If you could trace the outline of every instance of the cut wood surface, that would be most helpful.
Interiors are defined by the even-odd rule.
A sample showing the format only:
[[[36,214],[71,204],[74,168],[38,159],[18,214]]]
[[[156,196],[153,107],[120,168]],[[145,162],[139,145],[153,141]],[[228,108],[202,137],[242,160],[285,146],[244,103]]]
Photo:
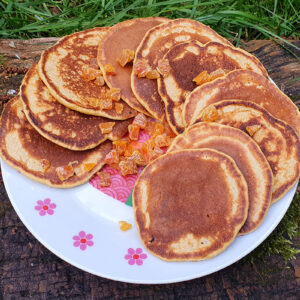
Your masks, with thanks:
[[[22,223],[11,206],[5,190],[0,171],[0,299],[103,299],[232,299],[299,299],[300,292],[300,253],[297,258],[286,265],[282,257],[272,256],[255,264],[243,262],[238,262],[218,272],[202,278],[180,283],[164,285],[136,285],[117,282],[92,275],[78,269],[61,260],[39,243],[26,228]],[[19,86],[24,75],[28,69],[33,63],[38,61],[42,51],[56,42],[58,38],[40,38],[29,40],[0,40],[0,112],[4,103],[18,93]],[[270,76],[275,82],[299,107],[300,99],[300,80],[293,80],[300,77],[300,65],[298,60],[285,49],[273,42],[264,40],[247,42],[243,45],[244,49],[257,56],[265,66]],[[300,248],[300,238],[293,241],[296,247]],[[292,42],[300,48],[300,41]],[[291,48],[300,58],[300,53]]]

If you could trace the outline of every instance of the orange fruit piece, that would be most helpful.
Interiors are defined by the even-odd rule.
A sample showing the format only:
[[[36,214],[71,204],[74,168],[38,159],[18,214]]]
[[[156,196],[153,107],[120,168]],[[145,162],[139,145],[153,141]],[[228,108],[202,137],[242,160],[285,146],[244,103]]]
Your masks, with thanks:
[[[110,64],[106,64],[104,67],[104,68],[106,75],[116,75],[115,68]]]
[[[150,152],[149,153],[149,157],[150,161],[151,161],[157,158],[163,154],[164,154],[164,151],[158,147],[156,145],[153,150]]]
[[[119,58],[117,60],[122,67],[124,67],[127,63],[131,62],[134,58],[135,52],[134,50],[127,49],[123,49],[121,54]]]
[[[117,113],[117,114],[121,114],[123,110],[123,106],[124,107],[122,103],[120,103],[116,102],[115,105],[115,109]]]
[[[138,125],[134,124],[130,124],[128,127],[129,137],[131,140],[135,140],[137,141],[139,137],[139,135],[140,127]]]
[[[169,137],[165,135],[161,134],[155,137],[155,146],[160,147],[158,148],[169,146],[171,141]]]
[[[135,73],[139,78],[144,77],[148,74],[147,73],[151,71],[151,67],[150,66],[147,62],[146,60],[140,59],[138,61],[137,59],[133,66],[134,71]]]
[[[96,79],[97,77],[102,75],[102,72],[99,70],[86,66],[84,66],[82,70],[82,75],[81,73],[82,78],[88,81],[91,81]]]
[[[156,70],[152,70],[150,71],[146,74],[146,78],[151,79],[156,79],[160,77],[160,75],[158,71]]]
[[[115,124],[115,122],[105,122],[100,124],[99,125],[100,129],[102,133],[103,134],[107,134],[111,132]]]
[[[129,158],[130,159],[134,160],[137,165],[139,165],[143,166],[147,165],[147,162],[145,158],[141,152],[137,150],[135,150]]]
[[[61,181],[65,181],[66,180],[74,175],[74,170],[72,166],[73,165],[66,165],[68,166],[64,166],[58,167],[56,168],[56,172],[58,176]]]
[[[113,144],[114,148],[117,152],[119,155],[123,155],[127,147],[128,143],[127,141],[123,140],[117,140],[119,141],[114,141]]]
[[[119,226],[121,231],[126,231],[132,228],[132,224],[129,223],[125,221],[119,221]]]
[[[128,159],[124,160],[119,163],[120,170],[122,175],[125,176],[131,174],[136,174],[138,170],[137,165],[134,160]]]
[[[111,88],[110,90],[106,92],[106,97],[115,101],[119,101],[121,96],[120,91],[120,89],[116,88]]]
[[[97,173],[98,178],[99,176],[100,181],[100,185],[101,187],[105,187],[110,186],[111,182],[111,178],[109,173],[102,171],[98,172]]]
[[[99,86],[104,86],[105,82],[103,76],[97,76],[94,82]]]
[[[139,126],[140,128],[145,129],[146,125],[147,127],[148,120],[147,122],[147,117],[142,113],[138,113],[135,117],[132,124],[135,124]]]
[[[112,99],[108,98],[104,99],[100,99],[99,102],[99,106],[101,110],[110,109],[112,109],[113,105],[112,107]]]
[[[41,162],[42,167],[44,172],[48,170],[50,167],[50,161],[46,159],[42,159]]]
[[[170,73],[171,69],[171,67],[168,60],[166,59],[162,59],[158,61],[158,65],[157,69],[160,74],[164,77],[165,77]]]
[[[200,85],[206,82],[209,82],[210,80],[210,76],[206,70],[204,71],[203,71],[194,78],[193,81],[198,85]]]
[[[84,164],[84,171],[88,172],[92,170],[95,166],[97,164],[93,163],[86,163],[88,164]]]
[[[115,163],[119,163],[119,155],[116,150],[117,149],[115,149],[111,150],[106,156],[105,159],[105,163],[109,164],[111,165]]]
[[[215,106],[211,105],[207,108],[206,108],[201,117],[201,120],[205,122],[212,122],[218,119],[219,117],[219,113]]]

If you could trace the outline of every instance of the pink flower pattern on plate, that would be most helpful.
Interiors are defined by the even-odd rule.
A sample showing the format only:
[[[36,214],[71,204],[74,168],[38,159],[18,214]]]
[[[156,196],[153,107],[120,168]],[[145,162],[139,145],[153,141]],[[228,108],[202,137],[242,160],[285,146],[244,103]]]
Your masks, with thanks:
[[[33,208],[38,211],[39,211],[40,216],[45,216],[46,214],[53,215],[54,213],[54,209],[56,208],[56,204],[52,202],[51,204],[51,199],[47,198],[44,201],[40,200],[37,201],[37,205]]]
[[[143,265],[143,260],[147,258],[147,254],[142,252],[144,251],[140,248],[136,248],[136,250],[132,249],[134,248],[129,248],[128,250],[128,254],[126,254],[124,258],[127,260],[129,265],[133,265],[136,264],[140,266]]]
[[[92,242],[93,236],[92,234],[86,234],[85,231],[80,231],[78,235],[73,236],[74,244],[73,242],[74,247],[78,247],[82,250],[86,250],[87,246],[93,246],[94,244],[93,240]]]

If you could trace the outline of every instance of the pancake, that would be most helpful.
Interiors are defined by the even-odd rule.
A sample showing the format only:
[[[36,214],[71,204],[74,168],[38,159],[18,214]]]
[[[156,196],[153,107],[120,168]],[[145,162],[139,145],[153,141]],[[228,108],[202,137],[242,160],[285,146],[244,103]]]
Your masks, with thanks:
[[[270,166],[264,155],[258,146],[249,136],[239,129],[215,123],[200,122],[190,127],[182,134],[176,137],[169,148],[168,152],[179,150],[188,149],[211,148],[229,155],[235,162],[242,173],[248,185],[249,206],[248,215],[246,221],[238,234],[242,235],[249,233],[253,231],[259,226],[266,215],[271,202],[272,190],[272,184],[273,178]]]
[[[154,71],[158,67],[158,62],[171,47],[176,44],[193,40],[197,40],[203,44],[213,41],[231,46],[230,42],[216,33],[215,31],[201,23],[190,19],[178,19],[161,24],[149,30],[138,47],[136,53],[134,61],[134,65],[140,60],[147,62]],[[162,121],[165,119],[165,109],[164,104],[158,92],[157,81],[145,78],[139,78],[133,71],[131,77],[131,85],[133,93],[142,105],[146,108],[148,112],[156,118]]]
[[[111,133],[107,134],[102,134],[99,124],[113,121],[106,118],[88,115],[77,112],[66,107],[56,100],[51,94],[40,78],[37,69],[37,65],[33,65],[24,77],[21,88],[21,99],[24,105],[24,112],[31,125],[42,135],[49,140],[63,147],[73,150],[84,150],[93,148],[108,139],[113,140],[117,140],[124,136],[127,132],[128,125],[133,121],[131,119],[120,121],[116,120]]]
[[[299,138],[293,129],[283,121],[276,119],[260,106],[252,102],[236,100],[226,100],[211,105],[204,110],[200,119],[203,121],[211,121],[241,129],[251,136],[260,148],[268,161],[272,170],[273,175],[272,204],[278,200],[298,181],[299,175],[300,145]]]
[[[190,42],[182,43],[174,46],[165,54],[163,59],[168,61],[171,68],[170,72],[167,76],[158,78],[158,91],[165,104],[165,111],[168,122],[175,134],[183,133],[185,127],[183,123],[182,111],[185,100],[189,93],[195,89],[198,85],[192,80],[203,71],[207,71],[210,74],[221,71],[227,72],[238,69],[246,69],[251,70],[263,76],[267,76],[267,73],[263,66],[256,57],[240,49],[213,42],[203,45],[195,40]]]
[[[132,64],[128,64],[123,67],[116,61],[121,55],[123,49],[129,49],[135,51],[147,31],[153,27],[170,20],[166,18],[156,17],[150,17],[148,18],[141,18],[124,21],[112,26],[108,31],[106,36],[104,37],[99,46],[97,59],[100,67],[104,75],[104,78],[107,84],[111,88],[119,88],[121,91],[121,98],[132,107],[138,111],[150,115],[138,101],[132,92],[130,79],[132,68]],[[116,72],[116,75],[106,75],[105,70],[105,64],[111,64],[114,68]]]
[[[95,28],[75,33],[64,37],[53,46],[45,50],[42,54],[38,65],[40,77],[48,88],[51,94],[61,103],[71,109],[87,114],[106,117],[111,119],[122,120],[130,118],[136,115],[135,110],[128,106],[124,101],[120,101],[123,105],[123,110],[121,114],[117,113],[114,107],[111,109],[101,109],[98,102],[106,99],[106,93],[110,90],[106,85],[102,86],[97,85],[95,81],[88,81],[82,78],[82,72],[85,67],[94,67],[97,55],[97,51],[98,45],[107,32],[108,28]],[[99,68],[96,64],[95,68]]]
[[[292,127],[300,137],[300,115],[297,107],[291,100],[266,78],[256,73],[245,70],[237,70],[229,73],[223,77],[215,80],[213,82],[207,83],[195,89],[188,97],[184,105],[183,114],[183,120],[186,126],[193,124],[206,106],[222,100],[227,100],[236,99],[250,101],[260,105],[276,118],[284,121]]]
[[[243,176],[233,160],[228,156],[220,152],[210,149],[199,149],[197,150],[184,150],[172,152],[162,156],[150,163],[141,173],[135,185],[133,196],[133,203],[136,222],[141,240],[148,251],[164,260],[171,261],[196,261],[211,258],[224,251],[233,240],[246,220],[248,209],[248,199],[247,184]]]
[[[7,103],[2,114],[0,126],[0,142],[1,140],[0,152],[1,158],[10,165],[26,176],[34,180],[52,187],[63,188],[70,188],[81,184],[89,180],[104,164],[105,155],[112,149],[112,144],[109,140],[91,150],[81,151],[72,151],[59,146],[49,141],[40,135],[30,124],[27,120],[23,111],[23,106],[19,96]],[[56,169],[60,167],[67,167],[70,165],[73,167],[75,174],[65,180],[60,180],[58,175]]]

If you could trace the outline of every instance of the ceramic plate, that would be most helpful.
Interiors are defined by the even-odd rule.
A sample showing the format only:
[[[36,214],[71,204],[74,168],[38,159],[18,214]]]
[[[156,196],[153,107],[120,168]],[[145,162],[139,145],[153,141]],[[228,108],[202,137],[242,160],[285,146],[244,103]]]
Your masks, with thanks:
[[[112,188],[99,190],[98,178],[94,177],[90,182],[78,187],[70,189],[59,189],[51,188],[33,181],[20,174],[1,160],[2,174],[7,192],[14,208],[22,221],[29,230],[42,244],[59,257],[78,268],[96,275],[115,280],[133,283],[144,283],[149,284],[178,282],[204,276],[229,266],[243,257],[263,242],[279,223],[289,206],[296,190],[296,185],[279,201],[270,207],[269,212],[259,228],[246,236],[237,237],[233,243],[222,253],[213,259],[197,262],[165,262],[148,253],[140,241],[134,221],[133,210],[127,198],[135,181],[136,176],[128,176],[126,181],[109,169],[112,179]],[[125,232],[120,231],[118,223],[121,219],[133,224],[133,228]]]

